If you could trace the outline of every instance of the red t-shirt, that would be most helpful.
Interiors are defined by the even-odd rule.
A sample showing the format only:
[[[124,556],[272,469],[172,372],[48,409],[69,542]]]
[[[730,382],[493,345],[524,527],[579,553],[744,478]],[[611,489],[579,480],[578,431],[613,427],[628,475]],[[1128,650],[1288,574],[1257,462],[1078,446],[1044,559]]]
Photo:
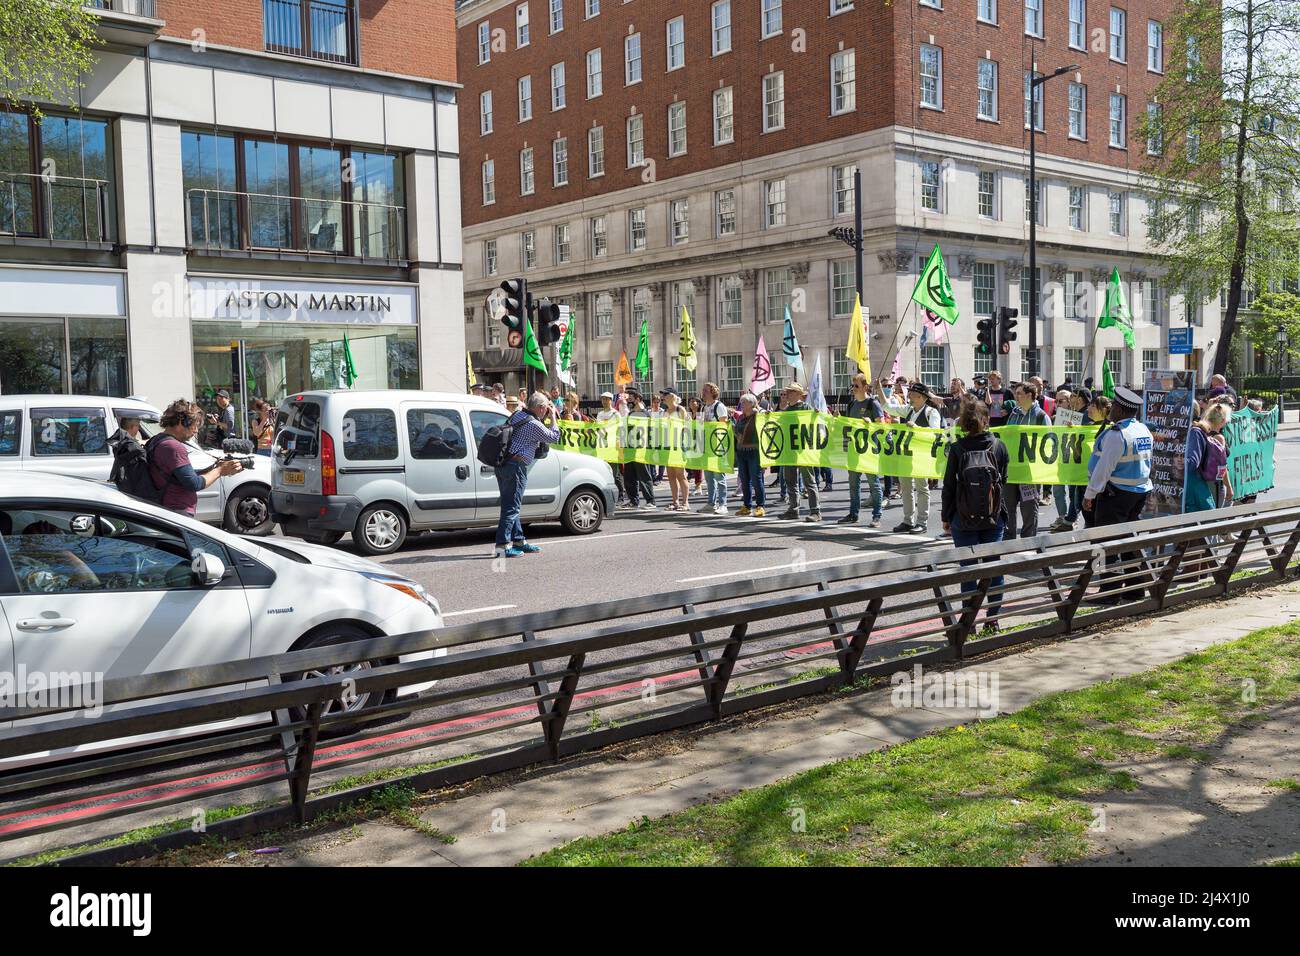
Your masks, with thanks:
[[[190,464],[189,454],[184,445],[175,438],[168,437],[159,440],[151,453],[151,471],[155,486],[163,489],[162,506],[168,509],[194,516],[197,508],[197,492],[184,488],[168,478],[177,467]]]

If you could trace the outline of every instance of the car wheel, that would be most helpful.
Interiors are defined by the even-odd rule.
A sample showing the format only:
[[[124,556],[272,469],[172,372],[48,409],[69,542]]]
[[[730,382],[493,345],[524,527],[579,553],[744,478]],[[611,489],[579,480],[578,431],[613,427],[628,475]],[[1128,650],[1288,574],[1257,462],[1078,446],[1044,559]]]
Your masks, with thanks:
[[[260,536],[270,535],[275,525],[270,508],[269,491],[256,487],[249,487],[236,490],[227,501],[223,526],[229,533]]]
[[[407,522],[402,513],[395,507],[384,504],[378,504],[365,509],[359,517],[353,534],[353,538],[359,550],[365,555],[382,555],[392,553],[400,548],[407,536]]]
[[[295,644],[293,650],[299,650],[367,640],[373,635],[355,624],[341,622],[323,628]],[[396,689],[384,692],[353,694],[329,701],[321,715],[332,717],[343,714],[357,714],[376,707],[394,698]],[[323,668],[284,677],[284,681],[316,678],[356,676],[390,661],[376,660]],[[329,727],[329,734],[352,733],[357,729],[356,725],[339,724]],[[290,713],[293,720],[305,720],[305,712],[299,708],[291,708]]]
[[[561,521],[564,527],[570,534],[585,535],[593,533],[600,528],[604,515],[604,506],[600,496],[595,492],[588,489],[580,489],[569,496],[565,504],[561,517]]]

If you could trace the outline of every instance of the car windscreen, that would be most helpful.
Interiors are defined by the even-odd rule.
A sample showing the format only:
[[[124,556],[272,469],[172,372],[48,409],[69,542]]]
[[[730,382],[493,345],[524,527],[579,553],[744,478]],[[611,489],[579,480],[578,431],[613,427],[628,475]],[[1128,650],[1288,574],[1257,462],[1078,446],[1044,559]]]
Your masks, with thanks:
[[[292,453],[292,457],[298,459],[316,459],[319,454],[319,429],[321,410],[319,403],[312,401],[287,401],[279,410],[284,417],[274,439],[274,448],[277,452]]]

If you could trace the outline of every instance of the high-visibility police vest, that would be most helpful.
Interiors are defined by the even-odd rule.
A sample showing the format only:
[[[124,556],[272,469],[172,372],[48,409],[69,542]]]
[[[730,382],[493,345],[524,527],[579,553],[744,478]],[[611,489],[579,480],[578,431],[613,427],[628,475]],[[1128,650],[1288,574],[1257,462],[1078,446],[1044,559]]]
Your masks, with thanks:
[[[1123,447],[1114,469],[1108,479],[1109,483],[1120,489],[1138,493],[1148,492],[1152,490],[1151,472],[1154,441],[1151,432],[1145,424],[1133,417],[1115,424],[1102,433],[1096,441],[1094,453],[1099,457],[1105,442],[1123,441]]]

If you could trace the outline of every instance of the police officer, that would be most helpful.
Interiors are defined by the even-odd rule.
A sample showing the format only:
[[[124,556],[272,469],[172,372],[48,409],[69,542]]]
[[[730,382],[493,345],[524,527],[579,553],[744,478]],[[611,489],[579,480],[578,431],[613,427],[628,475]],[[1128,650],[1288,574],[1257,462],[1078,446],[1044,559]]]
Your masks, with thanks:
[[[1083,508],[1086,512],[1095,509],[1095,525],[1099,527],[1133,522],[1139,519],[1148,495],[1154,489],[1151,478],[1153,437],[1147,426],[1136,417],[1142,406],[1142,399],[1128,388],[1116,388],[1110,414],[1110,426],[1097,437],[1089,464],[1089,482],[1084,494]],[[1130,590],[1123,592],[1130,601],[1140,599],[1142,588],[1135,593]],[[1137,557],[1137,553],[1124,553],[1119,559],[1126,564]],[[1115,595],[1101,603],[1115,603],[1119,596]],[[1100,590],[1109,591],[1114,587],[1103,583]]]

